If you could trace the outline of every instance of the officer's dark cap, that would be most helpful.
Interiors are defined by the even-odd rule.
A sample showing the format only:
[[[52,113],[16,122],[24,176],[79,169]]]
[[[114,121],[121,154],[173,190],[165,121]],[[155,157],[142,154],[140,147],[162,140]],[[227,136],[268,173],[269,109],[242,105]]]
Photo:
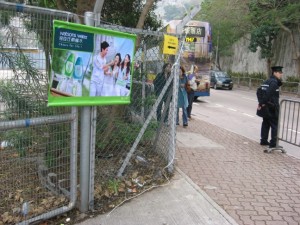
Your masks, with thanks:
[[[281,66],[273,66],[272,68],[271,66],[272,72],[282,72],[282,68],[284,67]]]

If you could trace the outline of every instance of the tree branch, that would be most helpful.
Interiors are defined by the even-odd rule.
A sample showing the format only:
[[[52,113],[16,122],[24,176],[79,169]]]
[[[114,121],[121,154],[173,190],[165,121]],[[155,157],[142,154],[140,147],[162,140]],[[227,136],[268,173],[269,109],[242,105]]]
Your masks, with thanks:
[[[58,9],[63,11],[67,11],[67,8],[64,0],[57,0],[57,7]]]
[[[141,29],[143,28],[147,15],[149,12],[151,8],[155,1],[156,0],[147,0],[144,6],[138,21],[136,28]]]

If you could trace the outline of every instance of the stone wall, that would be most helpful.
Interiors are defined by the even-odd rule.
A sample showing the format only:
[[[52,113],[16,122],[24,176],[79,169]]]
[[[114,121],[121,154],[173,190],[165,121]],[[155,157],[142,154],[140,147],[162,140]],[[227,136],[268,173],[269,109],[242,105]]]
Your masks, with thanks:
[[[248,35],[241,39],[233,45],[233,55],[229,57],[220,57],[220,62],[222,70],[226,71],[230,70],[234,72],[238,72],[245,73],[243,72],[254,73],[261,72],[267,75],[267,62],[265,59],[261,59],[259,50],[255,53],[251,52],[248,48],[250,40],[250,35]],[[284,68],[284,72],[285,76],[297,76],[298,71],[298,67],[297,62],[295,59],[295,52],[291,43],[291,39],[289,35],[285,32],[281,32],[278,36],[274,43],[274,57],[271,64],[274,65],[282,65]],[[295,30],[295,39],[297,43],[297,48],[300,49],[300,32]]]

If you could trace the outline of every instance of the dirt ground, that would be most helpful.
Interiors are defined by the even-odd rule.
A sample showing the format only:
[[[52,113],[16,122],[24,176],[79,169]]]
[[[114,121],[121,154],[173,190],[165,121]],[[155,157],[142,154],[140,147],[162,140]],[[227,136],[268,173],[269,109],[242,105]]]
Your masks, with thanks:
[[[78,209],[74,209],[66,213],[48,220],[35,222],[34,224],[46,225],[63,224],[74,224],[90,217],[111,211],[115,207],[125,200],[140,193],[144,190],[156,185],[165,183],[172,174],[168,174],[164,169],[166,162],[160,155],[144,147],[140,147],[132,157],[122,177],[117,177],[116,175],[126,155],[122,154],[112,155],[108,157],[100,157],[96,155],[95,163],[94,210],[85,214],[80,213]],[[20,159],[19,155],[10,151],[1,150],[0,177],[0,225],[13,224],[26,220],[58,208],[67,205],[69,201],[68,197],[61,192],[54,193],[55,188],[50,191],[41,180],[38,171],[38,160],[32,159]],[[57,178],[49,170],[48,179],[53,179],[47,184],[54,184],[53,178]],[[56,168],[56,172],[66,168]],[[68,186],[66,186],[65,190],[68,190]]]

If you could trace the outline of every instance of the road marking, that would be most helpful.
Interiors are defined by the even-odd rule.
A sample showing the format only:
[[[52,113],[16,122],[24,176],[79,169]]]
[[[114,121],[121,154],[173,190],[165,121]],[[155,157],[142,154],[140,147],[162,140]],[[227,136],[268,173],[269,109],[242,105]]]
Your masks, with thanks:
[[[248,97],[243,97],[241,98],[253,101],[257,101],[257,99],[247,98]]]
[[[228,108],[226,109],[236,112],[238,111],[236,109]]]
[[[241,113],[246,116],[254,118],[253,117],[255,116],[245,113]]]
[[[214,104],[218,107],[225,107],[223,105],[219,104]]]

